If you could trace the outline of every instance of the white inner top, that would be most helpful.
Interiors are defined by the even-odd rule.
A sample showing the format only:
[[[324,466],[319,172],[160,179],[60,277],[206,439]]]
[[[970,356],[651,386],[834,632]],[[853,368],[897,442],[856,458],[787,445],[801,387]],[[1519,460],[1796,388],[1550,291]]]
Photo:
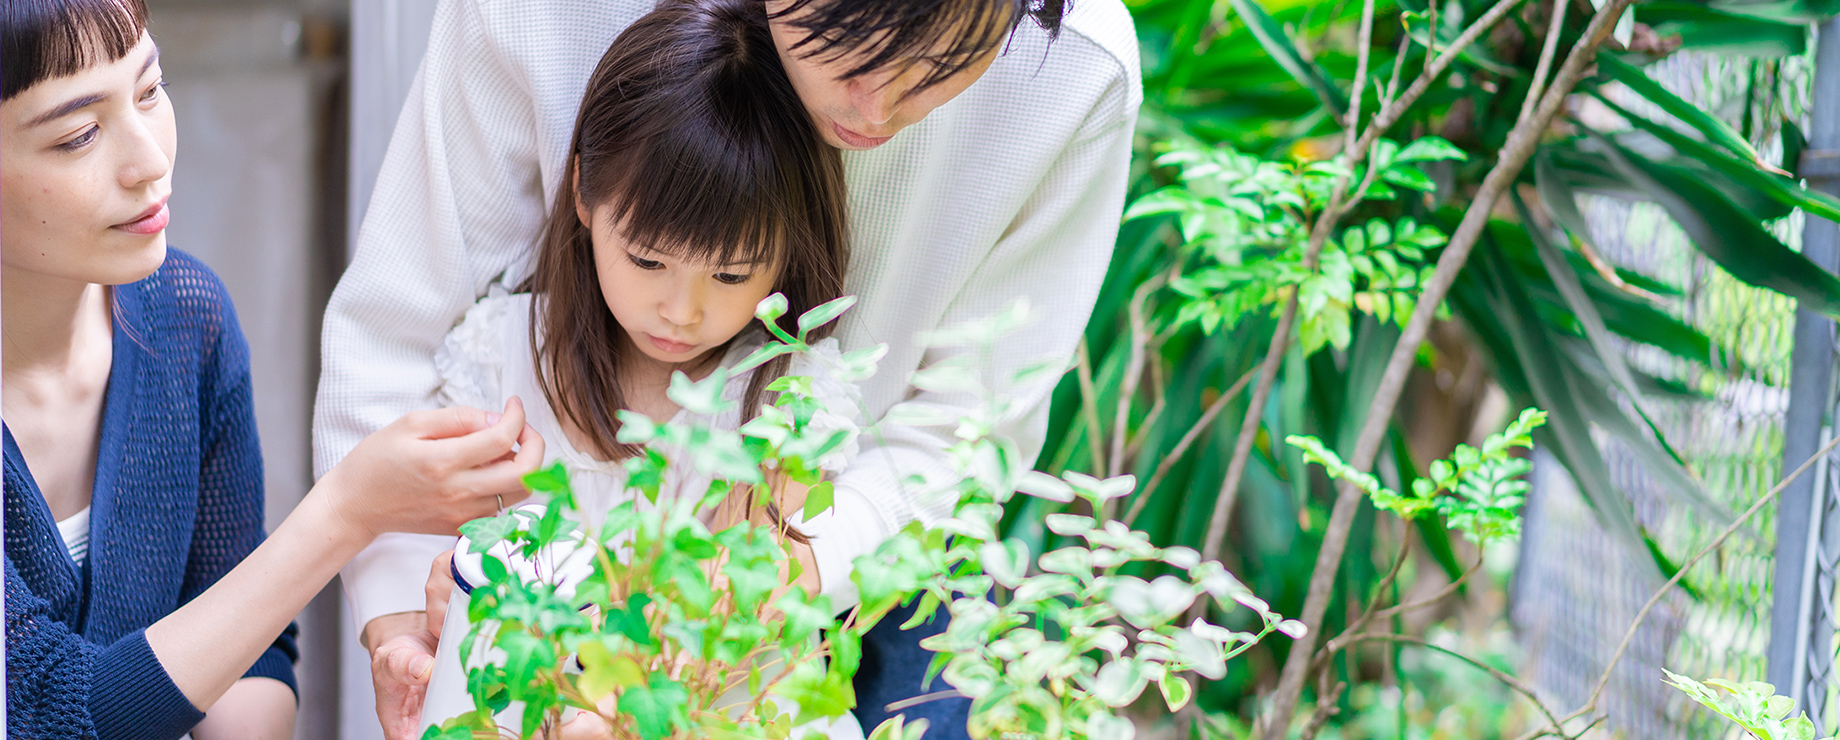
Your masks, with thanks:
[[[87,507],[67,518],[56,523],[71,558],[80,565],[86,559],[89,541],[91,507]]]

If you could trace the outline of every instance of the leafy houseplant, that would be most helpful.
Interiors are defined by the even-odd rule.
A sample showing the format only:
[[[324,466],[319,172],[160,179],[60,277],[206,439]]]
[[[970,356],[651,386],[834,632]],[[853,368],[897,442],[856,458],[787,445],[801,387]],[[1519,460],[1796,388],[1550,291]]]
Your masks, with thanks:
[[[980,739],[1020,732],[1039,737],[1129,740],[1136,727],[1116,713],[1154,682],[1171,710],[1187,704],[1193,691],[1184,671],[1219,679],[1229,659],[1273,631],[1301,634],[1216,562],[1203,562],[1192,549],[1154,547],[1143,533],[1076,513],[1053,514],[1046,525],[1085,544],[1033,556],[1021,541],[995,536],[1003,504],[1019,491],[1063,504],[1079,499],[1094,509],[1135,489],[1130,476],[1102,480],[1074,472],[1058,478],[1031,471],[1013,443],[994,433],[1008,401],[977,370],[1000,337],[1025,323],[1025,306],[986,321],[938,333],[929,342],[958,350],[912,379],[922,389],[974,394],[981,408],[956,422],[953,476],[910,480],[919,496],[955,496],[955,515],[930,528],[915,522],[856,562],[852,576],[862,602],[839,621],[827,599],[791,586],[800,573],[784,547],[785,526],[741,521],[714,532],[697,516],[735,496],[759,505],[770,482],[783,479],[811,486],[803,511],[809,517],[829,507],[831,494],[815,461],[849,443],[854,431],[819,426],[811,376],[784,376],[769,386],[778,396],[737,431],[694,422],[659,424],[623,411],[620,442],[646,445],[644,454],[625,461],[628,487],[653,505],[622,503],[597,526],[585,526],[565,468],[553,467],[527,476],[526,485],[551,499],[542,510],[520,509],[463,526],[476,553],[502,547],[536,560],[562,546],[591,552],[592,573],[563,590],[555,577],[525,577],[489,553],[482,561],[488,581],[472,591],[461,655],[476,709],[429,729],[423,738],[497,737],[496,715],[518,701],[520,737],[550,736],[568,709],[597,712],[624,737],[788,738],[802,722],[844,715],[854,704],[850,680],[860,664],[860,638],[896,605],[919,597],[918,623],[943,609],[953,617],[947,630],[922,644],[937,653],[932,669],[956,690],[975,699],[971,730]],[[840,315],[854,300],[843,298],[800,316],[797,337],[776,326],[787,305],[777,294],[762,302],[756,313],[775,338],[729,372],[741,372],[782,354],[811,352],[806,333]],[[719,370],[700,382],[675,375],[668,396],[698,419],[727,410],[721,394],[729,373]],[[1176,621],[1202,598],[1255,612],[1254,631],[1238,631],[1199,620]],[[866,378],[882,347],[842,354],[839,377]],[[926,727],[892,720],[874,730],[876,740],[915,740]],[[678,464],[713,481],[701,490],[680,490],[665,473]],[[922,408],[898,405],[888,416],[898,423],[943,423]],[[1010,381],[1059,368],[1039,364]]]

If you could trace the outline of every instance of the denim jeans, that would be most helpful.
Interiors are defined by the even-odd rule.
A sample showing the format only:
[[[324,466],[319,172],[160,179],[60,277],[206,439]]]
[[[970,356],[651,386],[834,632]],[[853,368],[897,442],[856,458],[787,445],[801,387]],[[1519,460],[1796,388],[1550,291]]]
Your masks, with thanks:
[[[919,642],[924,638],[944,631],[948,616],[942,607],[929,622],[905,631],[898,628],[914,614],[914,604],[896,608],[862,638],[862,664],[854,680],[857,702],[855,713],[865,733],[872,732],[884,719],[903,713],[909,722],[923,717],[931,723],[924,740],[968,740],[967,723],[971,701],[967,698],[956,697],[932,700],[894,712],[886,711],[887,704],[952,688],[937,677],[928,689],[922,689],[921,684],[934,653],[920,647]]]

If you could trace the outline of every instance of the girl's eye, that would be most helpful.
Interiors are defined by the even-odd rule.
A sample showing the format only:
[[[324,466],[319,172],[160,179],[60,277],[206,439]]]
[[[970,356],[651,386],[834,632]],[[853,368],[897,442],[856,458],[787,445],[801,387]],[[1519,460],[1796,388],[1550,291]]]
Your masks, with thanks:
[[[717,273],[713,275],[715,280],[722,283],[732,285],[737,285],[747,282],[752,275],[727,273]]]
[[[645,259],[629,254],[629,259],[635,266],[645,270],[655,270],[660,269],[664,266],[661,262]]]
[[[140,97],[140,102],[146,103],[154,101],[157,97],[159,90],[168,84],[162,78],[149,87]]]
[[[93,141],[99,131],[99,127],[93,124],[78,136],[66,142],[57,145],[57,148],[66,151],[75,151],[85,146]]]

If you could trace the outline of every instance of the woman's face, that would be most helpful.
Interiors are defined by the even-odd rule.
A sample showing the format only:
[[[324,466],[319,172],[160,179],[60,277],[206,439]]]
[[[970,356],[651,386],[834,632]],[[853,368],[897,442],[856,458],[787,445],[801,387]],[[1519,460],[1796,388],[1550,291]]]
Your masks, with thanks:
[[[599,282],[605,303],[636,346],[649,358],[672,366],[701,360],[745,329],[753,319],[756,305],[774,291],[778,267],[763,263],[717,265],[702,263],[662,254],[627,242],[605,208],[588,209],[578,205],[576,214],[590,228]]]
[[[72,75],[41,81],[0,105],[0,250],[7,272],[23,271],[47,278],[112,285],[130,283],[151,274],[164,261],[167,208],[176,144],[176,127],[171,105],[162,88],[158,49],[144,32],[138,45],[117,61],[99,64]]]

